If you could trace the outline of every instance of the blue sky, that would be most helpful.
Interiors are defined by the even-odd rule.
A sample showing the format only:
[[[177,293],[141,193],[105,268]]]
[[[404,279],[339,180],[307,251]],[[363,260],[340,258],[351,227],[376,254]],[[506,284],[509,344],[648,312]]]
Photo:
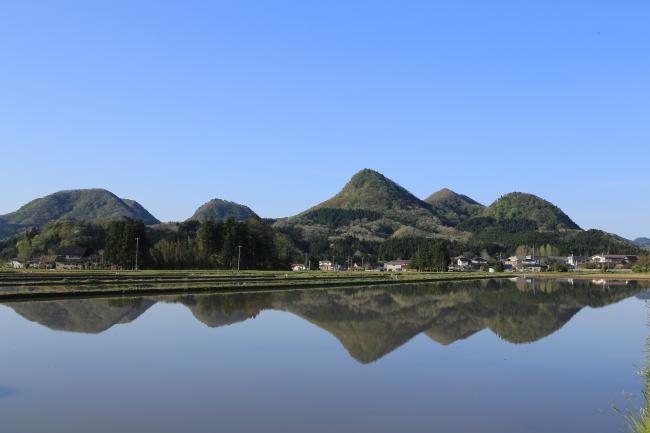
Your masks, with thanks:
[[[0,131],[2,196],[0,214],[12,211],[31,199],[62,189],[105,187],[122,197],[136,199],[162,220],[184,220],[202,203],[215,196],[247,204],[264,217],[291,216],[335,194],[354,172],[365,167],[377,169],[422,198],[445,186],[488,204],[510,190],[535,193],[559,205],[584,228],[598,227],[630,237],[650,236],[650,169],[650,3],[646,1],[314,1],[4,1],[0,5]]]

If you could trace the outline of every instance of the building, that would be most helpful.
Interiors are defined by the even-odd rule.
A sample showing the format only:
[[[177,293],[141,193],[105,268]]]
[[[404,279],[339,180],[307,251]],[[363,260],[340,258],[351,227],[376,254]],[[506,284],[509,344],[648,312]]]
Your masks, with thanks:
[[[604,254],[596,255],[591,257],[591,262],[598,264],[610,264],[614,265],[621,264],[628,264],[635,263],[638,259],[638,257],[634,255],[626,255]]]
[[[384,271],[398,272],[407,271],[410,269],[411,261],[409,260],[396,260],[384,263]]]
[[[319,261],[319,270],[324,271],[330,271],[334,270],[333,262],[326,260],[323,261]]]
[[[301,263],[296,263],[298,264],[291,264],[290,266],[293,272],[294,271],[305,271],[306,269],[306,265]]]
[[[60,249],[56,251],[55,268],[58,269],[64,269],[68,270],[75,269],[84,269],[86,266],[85,258],[87,253],[87,249],[83,247],[70,247]]]
[[[26,263],[21,261],[17,259],[14,259],[9,262],[10,266],[15,269],[23,269],[26,267]]]
[[[476,257],[471,260],[472,267],[477,267],[486,266],[488,263],[488,261],[484,259],[479,257]]]
[[[55,263],[49,261],[45,258],[41,257],[42,258],[36,258],[32,260],[29,264],[29,268],[36,269],[52,269],[55,267]]]
[[[470,259],[463,256],[461,256],[454,259],[454,264],[456,268],[461,269],[465,269],[469,268],[471,264],[471,260]]]
[[[505,266],[519,272],[541,272],[542,269],[539,258],[531,256],[510,256],[504,263]]]
[[[576,268],[580,265],[586,264],[590,262],[590,258],[586,256],[577,256],[572,254],[571,256],[567,257],[567,264],[575,269]]]

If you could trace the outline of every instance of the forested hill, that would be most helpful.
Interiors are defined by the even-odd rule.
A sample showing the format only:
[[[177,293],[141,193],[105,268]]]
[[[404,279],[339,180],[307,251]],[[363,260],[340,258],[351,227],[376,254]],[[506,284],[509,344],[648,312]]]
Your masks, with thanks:
[[[81,189],[56,192],[44,197],[33,200],[14,212],[0,217],[0,236],[6,237],[23,229],[32,227],[41,228],[49,222],[60,221],[75,221],[98,222],[124,218],[136,220],[141,220],[146,224],[156,224],[160,222],[136,201],[120,198],[106,189]]]
[[[425,201],[430,205],[436,214],[441,216],[444,220],[449,221],[453,224],[459,223],[474,216],[479,215],[486,207],[466,195],[459,194],[447,188],[443,188],[429,196]]]
[[[317,239],[326,242],[331,239],[352,237],[362,241],[380,242],[389,238],[406,236],[429,237],[436,235],[457,239],[462,238],[462,234],[456,233],[449,221],[437,215],[429,204],[415,196],[403,187],[374,170],[364,169],[355,174],[338,193],[331,198],[293,217],[276,221],[274,227],[278,230],[302,241],[311,242]]]
[[[220,199],[212,199],[198,208],[193,215],[187,220],[194,220],[202,222],[209,220],[214,220],[216,221],[225,220],[232,218],[238,221],[242,221],[251,217],[258,216],[249,207],[233,202]]]
[[[558,207],[547,201],[535,195],[517,192],[513,192],[503,196],[496,201],[483,211],[483,216],[492,217],[498,222],[507,221],[529,221],[534,224],[536,228],[543,230],[580,230],[580,227],[567,215]]]
[[[309,210],[329,208],[334,209],[361,209],[379,212],[385,212],[391,210],[430,209],[426,203],[416,197],[400,185],[374,170],[364,169],[355,174],[337,195]]]

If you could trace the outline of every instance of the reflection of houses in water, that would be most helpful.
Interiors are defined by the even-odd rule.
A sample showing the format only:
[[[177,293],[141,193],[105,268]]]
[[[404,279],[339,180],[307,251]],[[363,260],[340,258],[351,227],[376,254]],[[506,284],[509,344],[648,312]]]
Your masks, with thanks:
[[[597,285],[605,287],[627,286],[630,285],[631,281],[629,280],[613,280],[601,279],[597,279],[595,280],[591,280],[594,285]]]

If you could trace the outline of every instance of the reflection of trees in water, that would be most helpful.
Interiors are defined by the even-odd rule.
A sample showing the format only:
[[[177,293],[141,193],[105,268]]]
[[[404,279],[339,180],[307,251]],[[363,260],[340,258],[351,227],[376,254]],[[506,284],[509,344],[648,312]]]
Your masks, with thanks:
[[[513,343],[534,342],[558,330],[585,306],[600,307],[620,300],[640,290],[634,285],[611,287],[596,286],[587,281],[565,281],[543,280],[530,281],[484,280],[477,281],[338,289],[319,289],[249,293],[181,295],[146,298],[131,297],[104,299],[82,299],[8,304],[26,318],[54,329],[81,332],[101,332],[118,323],[127,323],[134,320],[156,302],[184,304],[198,320],[210,327],[226,326],[254,318],[262,311],[269,309],[290,312],[333,334],[354,358],[363,363],[375,361],[421,333],[444,346],[466,338],[484,329],[489,329],[503,339]]]
[[[131,322],[142,314],[156,302],[153,300],[140,297],[122,297],[120,298],[106,298],[72,299],[48,301],[19,302],[7,304],[23,317],[29,320],[43,325],[51,329],[74,332],[93,333],[100,333],[117,324]]]

